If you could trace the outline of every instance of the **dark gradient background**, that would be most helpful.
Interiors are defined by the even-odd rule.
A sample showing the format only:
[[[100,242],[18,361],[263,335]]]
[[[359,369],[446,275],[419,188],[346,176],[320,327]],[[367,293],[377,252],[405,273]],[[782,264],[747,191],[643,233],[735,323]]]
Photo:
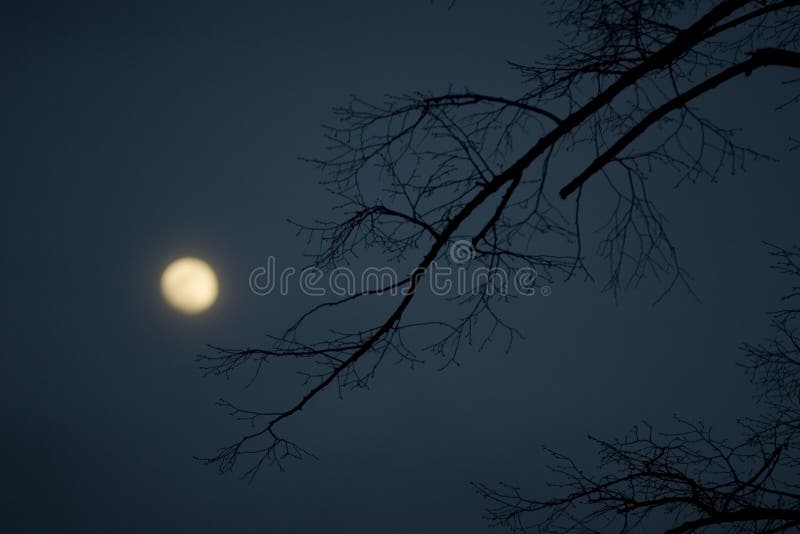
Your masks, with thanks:
[[[594,453],[584,436],[615,437],[643,418],[664,425],[673,413],[708,420],[723,431],[752,409],[752,391],[735,363],[738,343],[767,335],[765,315],[781,292],[761,242],[797,243],[798,152],[783,155],[796,115],[775,113],[783,77],[778,71],[761,72],[705,99],[702,105],[726,125],[745,127],[742,138],[783,157],[780,163],[758,162],[722,181],[672,189],[675,177],[665,176],[660,198],[685,267],[693,274],[702,305],[680,290],[654,308],[659,285],[650,283],[624,294],[618,304],[595,283],[554,284],[552,295],[510,305],[509,317],[527,336],[510,351],[464,349],[458,365],[438,373],[438,361],[415,369],[387,364],[369,390],[318,399],[289,426],[293,435],[321,459],[263,471],[252,485],[198,464],[191,458],[228,442],[241,430],[212,404],[221,395],[239,396],[242,383],[201,377],[192,359],[207,344],[256,345],[308,305],[307,298],[252,295],[247,274],[274,254],[282,265],[302,264],[304,247],[285,218],[310,219],[331,203],[317,183],[318,173],[296,157],[322,153],[321,124],[352,93],[368,98],[418,89],[446,91],[449,84],[513,96],[520,87],[504,60],[530,61],[553,49],[557,36],[538,3],[458,1],[454,8],[425,2],[5,2],[0,13],[1,73],[0,174],[2,181],[2,367],[0,373],[3,473],[0,526],[2,532],[382,533],[485,532],[480,500],[467,483],[505,480],[535,491],[544,487],[543,443],[590,462]],[[160,272],[171,259],[192,254],[209,260],[221,278],[221,299],[211,311],[198,317],[181,317],[166,307],[157,289]],[[271,408],[297,398],[301,379],[267,372],[265,380],[241,395]]]

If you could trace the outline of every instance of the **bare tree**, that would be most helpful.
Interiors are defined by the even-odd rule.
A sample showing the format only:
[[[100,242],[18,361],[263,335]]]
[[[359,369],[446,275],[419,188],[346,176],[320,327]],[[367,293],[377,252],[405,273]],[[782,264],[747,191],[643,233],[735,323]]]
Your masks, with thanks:
[[[800,529],[800,361],[800,286],[795,284],[783,298],[784,307],[770,314],[774,336],[765,344],[743,346],[744,358],[742,364],[756,386],[765,407],[763,417],[741,421],[741,436],[734,441],[720,438],[702,424],[679,419],[677,429],[669,433],[657,433],[649,426],[634,428],[630,435],[621,440],[607,441],[592,438],[599,448],[600,464],[592,469],[582,468],[565,455],[552,451],[553,491],[559,496],[542,499],[526,499],[518,488],[509,485],[491,486],[480,484],[474,485],[488,502],[488,518],[494,524],[507,526],[516,531],[557,532],[633,532],[664,523],[674,525],[666,532],[677,533],[697,532],[713,527],[726,532],[778,532]],[[789,250],[771,245],[771,254],[778,260],[774,267],[800,285],[800,249]]]
[[[663,290],[690,285],[656,203],[648,196],[647,177],[673,175],[678,182],[712,179],[762,154],[736,143],[732,130],[715,123],[694,106],[697,98],[764,67],[799,67],[800,2],[740,0],[686,2],[677,0],[556,1],[552,17],[565,36],[559,52],[536,63],[511,65],[523,78],[518,95],[490,95],[467,89],[398,95],[376,104],[357,99],[336,111],[337,123],[326,130],[331,147],[325,158],[311,160],[323,170],[325,188],[336,198],[333,218],[300,227],[318,247],[313,265],[326,271],[345,264],[367,250],[380,250],[387,265],[411,263],[408,276],[389,285],[316,306],[285,331],[272,337],[273,345],[255,348],[216,348],[199,359],[205,372],[224,376],[247,367],[256,376],[263,363],[290,359],[307,379],[296,399],[276,411],[249,410],[224,399],[221,404],[251,426],[239,439],[203,460],[225,472],[237,469],[244,476],[253,476],[265,462],[281,466],[284,460],[311,454],[282,434],[283,423],[305,409],[322,391],[366,387],[387,356],[414,364],[428,351],[450,363],[464,343],[479,343],[504,335],[509,343],[520,333],[502,317],[500,304],[508,297],[487,281],[480,292],[462,296],[453,317],[425,318],[414,304],[420,298],[422,282],[434,263],[452,261],[447,247],[467,241],[476,266],[501,267],[510,273],[529,272],[533,289],[558,277],[565,280],[578,275],[598,278],[615,294],[651,275],[664,279]],[[395,299],[384,318],[364,313],[362,323],[319,339],[308,325],[340,306],[361,306],[366,299]],[[608,213],[598,240],[581,228],[589,201]],[[583,171],[564,177],[556,162],[585,157]],[[399,296],[385,296],[386,291],[400,288]],[[432,340],[420,347],[418,339]]]

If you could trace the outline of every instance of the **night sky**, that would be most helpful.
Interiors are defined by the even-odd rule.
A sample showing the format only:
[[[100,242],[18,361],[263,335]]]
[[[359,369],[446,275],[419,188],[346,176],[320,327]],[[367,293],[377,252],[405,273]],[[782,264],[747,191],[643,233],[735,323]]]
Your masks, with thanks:
[[[652,279],[615,299],[597,283],[555,280],[551,295],[509,304],[506,316],[526,335],[506,355],[500,347],[463,349],[457,367],[384,365],[369,390],[323,395],[288,425],[294,437],[320,458],[263,470],[251,484],[193,460],[234,439],[242,429],[213,404],[222,395],[251,400],[261,407],[289,404],[301,391],[301,378],[284,372],[242,391],[244,380],[202,377],[193,358],[208,344],[249,347],[265,343],[264,334],[285,328],[311,301],[296,295],[258,297],[248,289],[248,274],[273,254],[281,265],[303,265],[307,246],[285,219],[307,220],[326,213],[332,201],[318,185],[319,172],[298,158],[323,153],[322,125],[352,93],[367,98],[416,90],[446,91],[451,85],[514,96],[521,87],[505,61],[531,61],[554,49],[557,36],[539,3],[458,1],[450,11],[446,2],[363,2],[7,2],[0,16],[2,67],[0,141],[3,297],[1,394],[3,479],[0,530],[7,532],[371,533],[486,532],[481,500],[468,482],[514,482],[534,494],[546,481],[544,444],[591,463],[595,453],[585,436],[615,437],[643,419],[662,426],[675,412],[689,419],[702,418],[723,431],[753,410],[753,391],[735,363],[741,341],[757,341],[769,334],[766,315],[782,292],[781,282],[770,270],[763,239],[786,246],[797,243],[798,151],[785,153],[796,115],[776,112],[786,72],[764,70],[702,100],[709,113],[742,130],[740,138],[781,157],[779,162],[760,161],[718,182],[673,187],[675,177],[665,176],[659,204],[670,218],[668,227],[701,302],[679,288],[654,307],[663,284]],[[220,299],[209,312],[196,316],[179,315],[163,302],[157,281],[169,261],[188,254],[213,264],[220,278]]]

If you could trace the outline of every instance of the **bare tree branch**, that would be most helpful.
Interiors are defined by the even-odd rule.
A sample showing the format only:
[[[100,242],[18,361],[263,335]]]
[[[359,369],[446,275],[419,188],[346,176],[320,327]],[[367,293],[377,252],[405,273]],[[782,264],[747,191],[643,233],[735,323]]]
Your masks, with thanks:
[[[312,306],[266,348],[226,349],[211,346],[212,354],[198,357],[206,374],[227,376],[245,366],[253,369],[252,384],[265,361],[290,359],[304,378],[301,392],[280,411],[243,410],[224,400],[222,405],[251,428],[239,440],[203,460],[224,472],[233,471],[240,459],[249,459],[244,473],[251,477],[264,465],[311,454],[278,433],[283,422],[297,415],[325,390],[367,387],[388,354],[412,366],[423,361],[423,353],[433,353],[449,365],[465,342],[480,348],[504,333],[509,343],[522,334],[501,315],[500,304],[509,299],[487,275],[477,291],[451,299],[467,311],[426,321],[423,308],[411,306],[435,263],[453,263],[447,249],[460,241],[470,242],[471,268],[528,274],[533,288],[562,276],[565,281],[580,272],[593,279],[596,259],[604,264],[604,288],[617,294],[649,277],[665,280],[663,296],[680,284],[691,290],[690,279],[668,234],[664,216],[648,190],[647,179],[654,174],[675,176],[678,183],[718,177],[764,155],[736,143],[732,128],[720,126],[690,106],[693,100],[730,80],[764,66],[799,67],[800,10],[796,1],[727,0],[689,4],[679,0],[572,0],[554,3],[554,20],[565,36],[559,52],[535,63],[511,65],[524,79],[519,96],[492,95],[467,89],[391,96],[376,104],[356,98],[334,111],[337,121],[325,130],[330,145],[325,157],[310,159],[324,173],[323,185],[334,198],[333,216],[298,226],[298,232],[319,247],[313,254],[313,267],[329,271],[356,261],[364,250],[380,251],[386,264],[409,265],[409,274],[383,286]],[[311,337],[307,330],[325,319],[325,312],[387,297],[385,289],[402,289],[400,297],[381,318],[369,313],[345,332],[330,330],[322,339]],[[566,205],[548,178],[558,162],[586,158],[585,170],[560,191],[563,199],[576,192]],[[598,202],[608,217],[596,234],[583,230],[585,205]],[[582,194],[584,183],[598,173],[606,195]],[[625,447],[643,444],[635,442],[606,447],[608,453],[626,461]],[[411,333],[424,331],[433,341],[415,345]],[[669,481],[691,491],[688,473]],[[615,502],[615,506],[647,508],[638,500]],[[697,511],[715,504],[690,496]],[[704,460],[722,464],[730,458],[722,453]],[[675,447],[690,455],[687,437]],[[711,440],[699,428],[691,439]]]

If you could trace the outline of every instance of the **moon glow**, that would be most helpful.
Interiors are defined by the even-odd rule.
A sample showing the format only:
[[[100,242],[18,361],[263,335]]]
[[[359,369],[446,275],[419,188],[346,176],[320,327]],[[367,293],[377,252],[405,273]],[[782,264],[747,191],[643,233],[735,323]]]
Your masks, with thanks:
[[[162,293],[166,301],[174,308],[183,313],[192,315],[200,313],[211,307],[218,297],[218,282],[215,272],[206,261],[191,257],[184,257],[170,263],[162,274],[160,284]]]

